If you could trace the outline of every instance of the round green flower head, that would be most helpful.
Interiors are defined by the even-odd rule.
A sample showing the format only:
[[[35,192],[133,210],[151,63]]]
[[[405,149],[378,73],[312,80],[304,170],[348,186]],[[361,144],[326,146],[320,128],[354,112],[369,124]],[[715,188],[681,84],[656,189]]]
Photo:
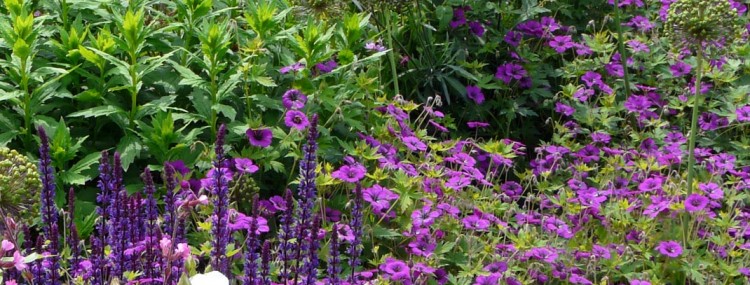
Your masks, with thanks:
[[[730,4],[728,0],[678,0],[670,5],[667,20],[665,24],[665,34],[677,48],[688,48],[692,50],[700,47],[718,52],[724,51],[736,41],[742,37],[742,24],[737,12]]]
[[[0,147],[0,217],[9,216],[20,222],[30,225],[34,217],[38,217],[38,195],[41,188],[41,182],[36,164],[30,162],[28,158],[13,150],[4,147]],[[3,229],[3,224],[0,222],[0,233]]]

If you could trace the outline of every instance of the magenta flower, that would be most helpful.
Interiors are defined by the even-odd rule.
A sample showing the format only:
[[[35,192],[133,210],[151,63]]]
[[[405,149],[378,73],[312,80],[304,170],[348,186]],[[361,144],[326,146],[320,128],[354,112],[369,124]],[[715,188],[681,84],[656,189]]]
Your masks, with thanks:
[[[390,208],[390,201],[398,199],[399,195],[377,184],[376,184],[371,187],[363,190],[363,200],[369,202],[374,212],[383,213]]]
[[[365,167],[359,164],[355,164],[351,165],[345,165],[341,167],[337,170],[331,173],[331,176],[340,180],[351,183],[355,183],[361,180],[365,175],[367,171]]]
[[[280,70],[279,70],[281,74],[285,74],[291,71],[293,72],[297,72],[303,69],[305,66],[304,64],[300,62],[297,62],[291,65],[282,67]]]
[[[235,158],[234,161],[236,169],[241,172],[247,174],[251,174],[256,172],[259,170],[258,166],[254,164],[252,160],[247,158]]]
[[[629,281],[629,285],[650,285],[652,284],[648,281],[635,279]]]
[[[494,273],[487,275],[481,275],[477,276],[475,281],[472,285],[495,285],[499,284],[500,279],[502,276],[502,274]]]
[[[692,67],[688,64],[686,63],[681,61],[677,61],[675,64],[670,66],[670,68],[671,72],[674,77],[682,77],[682,76],[690,74],[691,70]]]
[[[687,197],[687,198],[684,203],[684,206],[686,211],[691,213],[693,212],[697,212],[705,209],[709,202],[708,198],[702,195],[694,193]]]
[[[562,36],[556,36],[551,40],[547,44],[552,48],[558,53],[563,53],[567,50],[573,47],[573,43],[572,39],[570,35],[566,35]]]
[[[750,122],[750,105],[746,105],[736,109],[736,113],[737,121],[740,122]]]
[[[471,215],[466,217],[462,220],[462,222],[465,228],[471,230],[484,231],[488,229],[491,224],[490,221],[479,216],[475,215]]]
[[[177,161],[166,162],[165,164],[172,167],[176,172],[182,174],[180,175],[184,176],[188,174],[190,170],[186,167],[185,163],[181,160],[175,160]]]
[[[288,110],[285,116],[285,122],[286,126],[300,130],[304,130],[309,125],[309,121],[307,117],[303,112],[296,110]]]
[[[336,61],[332,59],[326,62],[318,63],[315,66],[316,72],[317,70],[316,74],[324,74],[329,73],[339,66],[338,65]]]
[[[381,52],[386,50],[386,49],[379,40],[378,42],[367,42],[365,45],[365,49],[372,52]]]
[[[680,244],[676,241],[675,241],[669,240],[671,241],[661,241],[657,247],[656,248],[660,253],[661,254],[673,258],[680,256],[683,250]]]
[[[282,97],[282,101],[283,105],[286,109],[303,109],[307,101],[307,96],[299,90],[295,89],[290,89],[284,93]]]
[[[564,104],[560,102],[556,102],[555,109],[556,112],[562,114],[566,116],[571,116],[575,113],[575,109],[572,107],[568,105]]]
[[[527,71],[520,65],[513,63],[507,63],[498,67],[495,76],[495,78],[502,80],[505,84],[509,84],[513,79],[517,80],[521,80],[523,78],[527,76]]]
[[[246,131],[246,135],[248,138],[250,144],[257,147],[264,148],[268,147],[272,143],[273,135],[271,129],[267,128],[262,128],[260,129],[249,129]]]
[[[383,264],[380,265],[379,268],[391,281],[406,281],[410,280],[411,275],[409,266],[404,262],[400,260],[388,257]]]
[[[472,85],[468,85],[470,86],[466,86],[466,94],[468,98],[473,100],[476,104],[482,104],[486,98],[479,87]]]
[[[723,199],[724,195],[724,192],[718,184],[711,182],[707,183],[700,183],[698,187],[701,191],[705,193],[710,199],[715,200],[719,200]]]
[[[592,249],[592,254],[598,258],[609,259],[611,258],[611,253],[609,249],[605,247],[598,245],[594,245]]]
[[[21,271],[22,271],[29,267],[28,266],[24,261],[24,257],[21,255],[19,251],[15,251],[13,255],[13,264],[16,270],[20,272]]]
[[[482,24],[478,21],[473,21],[468,23],[469,27],[472,33],[479,37],[481,37],[484,35],[485,31],[485,30]]]
[[[424,151],[427,149],[427,145],[417,138],[418,137],[412,136],[405,136],[401,138],[401,139],[404,144],[409,150],[414,151]]]
[[[471,121],[466,123],[469,128],[485,128],[490,126],[490,124],[485,122]]]

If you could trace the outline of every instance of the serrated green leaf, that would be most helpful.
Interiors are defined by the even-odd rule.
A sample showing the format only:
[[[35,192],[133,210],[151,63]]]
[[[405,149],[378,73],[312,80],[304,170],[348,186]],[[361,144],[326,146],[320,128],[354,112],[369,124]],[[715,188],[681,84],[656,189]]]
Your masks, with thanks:
[[[266,87],[276,87],[277,85],[273,80],[272,78],[263,76],[257,76],[252,78],[254,81]]]
[[[136,136],[128,135],[121,140],[116,149],[120,153],[121,157],[121,162],[124,170],[127,170],[130,165],[140,153],[143,147],[140,139]]]
[[[72,113],[67,116],[70,117],[82,117],[86,118],[95,117],[106,116],[111,114],[120,113],[125,113],[125,111],[117,106],[109,105],[105,105],[103,106],[99,106]]]

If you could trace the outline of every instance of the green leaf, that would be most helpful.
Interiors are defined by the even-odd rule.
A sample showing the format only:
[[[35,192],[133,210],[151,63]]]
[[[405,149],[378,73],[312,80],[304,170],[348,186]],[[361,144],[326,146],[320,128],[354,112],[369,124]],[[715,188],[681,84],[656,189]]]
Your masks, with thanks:
[[[10,131],[7,131],[0,134],[0,146],[5,146],[16,137],[19,133],[18,131],[14,130]]]
[[[72,113],[67,117],[82,117],[86,118],[95,117],[105,116],[117,113],[126,113],[124,110],[116,106],[110,105],[105,105],[103,106],[98,106]]]
[[[252,78],[254,81],[266,87],[276,87],[277,85],[273,80],[272,78],[264,76],[257,76]]]
[[[373,235],[378,238],[391,239],[395,239],[401,236],[402,235],[393,230],[386,228],[384,228],[378,225],[375,225],[372,230],[373,230]]]
[[[81,173],[86,170],[87,170],[93,165],[97,163],[101,156],[101,152],[95,152],[88,155],[79,161],[71,167],[66,169],[60,173],[60,178],[64,183],[74,185],[83,185],[93,177],[82,175]]]
[[[116,149],[120,153],[122,165],[124,170],[126,171],[130,165],[140,153],[143,147],[141,142],[137,136],[128,135],[121,140]]]
[[[237,113],[235,109],[232,107],[227,105],[221,104],[217,104],[212,107],[212,108],[218,112],[223,114],[227,117],[233,121],[234,121]]]

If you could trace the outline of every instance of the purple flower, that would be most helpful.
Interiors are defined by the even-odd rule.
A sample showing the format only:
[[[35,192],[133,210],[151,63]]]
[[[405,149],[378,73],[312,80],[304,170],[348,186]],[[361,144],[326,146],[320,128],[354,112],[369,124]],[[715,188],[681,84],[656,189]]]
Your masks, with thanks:
[[[737,121],[740,122],[750,122],[750,105],[746,105],[736,109],[736,113]]]
[[[607,144],[611,141],[611,137],[609,134],[602,132],[595,132],[591,134],[592,141],[596,143],[600,143]]]
[[[475,281],[472,285],[495,285],[499,284],[500,279],[502,276],[502,274],[494,273],[487,275],[481,275],[477,276]]]
[[[285,118],[285,122],[286,126],[300,130],[304,130],[309,124],[309,121],[307,117],[303,112],[296,110],[290,110],[286,112]]]
[[[635,95],[631,95],[624,104],[624,107],[630,112],[638,113],[642,113],[648,110],[652,105],[650,99],[645,96]]]
[[[657,247],[656,248],[660,253],[661,254],[673,258],[680,256],[683,250],[680,244],[676,241],[671,240],[669,241],[661,241]]]
[[[462,221],[462,222],[465,228],[471,230],[484,231],[488,229],[491,224],[490,221],[476,215],[472,215],[465,217]]]
[[[695,212],[701,211],[701,210],[705,209],[709,202],[708,198],[702,195],[694,193],[687,197],[684,203],[685,210],[690,213]]]
[[[412,220],[412,224],[414,228],[418,228],[427,227],[431,226],[438,217],[440,217],[441,213],[440,211],[434,210],[429,206],[425,206],[420,209],[413,211],[411,216]]]
[[[547,44],[552,48],[558,53],[563,53],[567,50],[573,47],[573,43],[572,39],[570,35],[566,35],[562,36],[556,36],[551,40]]]
[[[398,199],[399,195],[377,184],[363,190],[363,200],[369,202],[374,211],[379,213],[383,213],[390,208],[390,201]]]
[[[303,109],[307,101],[307,96],[299,90],[295,89],[290,89],[284,93],[282,97],[283,106],[287,109]]]
[[[605,247],[598,245],[594,245],[592,249],[592,254],[598,258],[609,259],[611,258],[611,254],[609,249]]]
[[[650,51],[649,46],[637,40],[629,40],[628,42],[627,40],[627,45],[632,49],[634,53],[644,52],[645,53],[649,53]]]
[[[568,105],[564,104],[560,102],[556,102],[555,109],[556,112],[562,114],[566,116],[570,116],[574,114],[575,113],[575,109],[572,107]]]
[[[652,177],[644,180],[639,184],[638,189],[642,192],[647,192],[658,191],[662,190],[662,187],[663,179],[658,177]]]
[[[260,129],[249,129],[246,131],[246,135],[248,138],[250,144],[257,147],[264,148],[268,147],[271,143],[273,138],[273,134],[270,128],[262,128]]]
[[[549,264],[551,264],[556,261],[559,255],[555,251],[545,247],[541,247],[543,248],[535,248],[531,249],[525,253],[525,257],[530,257],[535,258],[539,260],[541,260]]]
[[[337,170],[332,173],[331,172],[331,176],[340,180],[351,183],[355,183],[361,180],[365,175],[367,171],[365,167],[359,164],[354,164],[352,165],[345,165],[341,167]]]
[[[467,6],[463,6],[459,7],[455,7],[453,11],[453,18],[451,22],[450,23],[450,27],[454,29],[465,24],[466,24],[466,19],[465,12],[466,10],[470,10],[471,8]]]
[[[641,15],[635,15],[629,22],[625,23],[624,24],[624,25],[632,27],[641,32],[647,32],[653,28],[655,26],[649,20],[649,19]]]
[[[648,281],[635,279],[629,281],[629,285],[650,285],[652,284]]]
[[[483,26],[480,22],[476,21],[469,22],[469,27],[472,33],[479,37],[481,37],[484,35],[485,31],[484,27]]]
[[[317,70],[316,74],[322,74],[329,73],[339,66],[338,65],[336,61],[332,59],[328,61],[321,63],[317,63],[315,66],[316,70]]]
[[[573,284],[581,284],[588,285],[593,284],[591,281],[582,276],[575,273],[571,273],[569,279],[569,281]]]
[[[291,71],[296,72],[297,72],[303,69],[305,66],[304,64],[300,62],[299,62],[294,63],[294,64],[280,68],[280,73],[285,74]]]
[[[718,184],[711,182],[707,183],[700,183],[698,187],[701,191],[708,195],[709,198],[713,200],[719,200],[723,199],[724,195],[724,192]]]
[[[520,80],[526,76],[527,76],[527,71],[520,65],[513,63],[505,63],[507,64],[500,65],[497,69],[495,76],[495,78],[500,79],[506,84],[510,84],[513,79]]]
[[[522,39],[523,35],[514,31],[510,30],[504,37],[504,41],[510,45],[514,47],[517,47]]]
[[[423,151],[427,150],[427,145],[417,138],[418,137],[412,136],[406,136],[401,138],[402,141],[407,148],[412,151]]]
[[[177,172],[184,176],[188,174],[190,170],[186,167],[185,163],[181,160],[177,160],[173,161],[164,163],[170,166]]]
[[[709,131],[715,130],[721,127],[728,125],[728,119],[711,112],[703,112],[699,118],[699,125],[702,130]]]
[[[485,128],[490,126],[490,124],[485,122],[481,122],[471,121],[466,123],[469,128]]]
[[[466,94],[468,98],[473,100],[476,104],[482,104],[486,98],[479,87],[472,85],[468,85],[470,86],[466,86]]]
[[[388,257],[383,264],[380,265],[379,268],[391,281],[406,281],[410,280],[410,269],[408,265],[404,262],[400,260]]]
[[[676,63],[670,66],[670,68],[671,72],[674,77],[682,77],[682,76],[690,74],[691,70],[692,67],[688,64],[682,61],[677,61]]]
[[[235,158],[234,161],[236,169],[243,173],[250,174],[257,172],[259,169],[259,167],[255,165],[251,159],[245,158]]]
[[[365,49],[369,51],[376,52],[381,52],[386,50],[386,49],[379,40],[376,42],[367,42],[365,45]]]

